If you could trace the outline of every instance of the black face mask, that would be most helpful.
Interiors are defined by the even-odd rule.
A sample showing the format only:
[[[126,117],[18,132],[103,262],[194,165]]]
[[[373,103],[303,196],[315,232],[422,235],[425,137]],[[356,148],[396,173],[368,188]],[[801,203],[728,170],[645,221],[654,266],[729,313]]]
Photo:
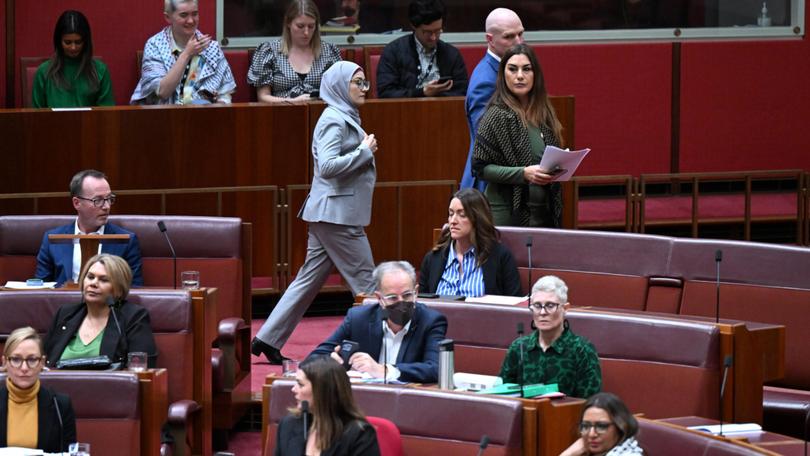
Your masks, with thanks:
[[[389,320],[393,323],[400,326],[404,326],[411,321],[415,308],[415,303],[407,301],[398,301],[384,308],[383,309],[383,317]]]

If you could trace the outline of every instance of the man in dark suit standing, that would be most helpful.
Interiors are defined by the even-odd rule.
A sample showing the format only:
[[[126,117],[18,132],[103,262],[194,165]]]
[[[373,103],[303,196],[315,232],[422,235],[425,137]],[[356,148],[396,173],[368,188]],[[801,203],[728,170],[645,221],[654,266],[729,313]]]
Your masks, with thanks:
[[[125,243],[101,243],[97,253],[107,253],[123,257],[132,269],[133,277],[132,286],[143,286],[142,262],[139,243],[135,234],[107,221],[112,206],[116,200],[104,173],[91,169],[78,172],[70,181],[71,200],[74,208],[77,212],[76,222],[49,230],[44,235],[37,258],[36,277],[48,281],[55,281],[60,285],[70,281],[77,282],[81,269],[81,250],[77,240],[72,243],[51,243],[47,237],[51,234],[128,234],[131,238]]]
[[[438,343],[445,338],[447,323],[446,317],[437,311],[416,302],[417,291],[415,270],[407,261],[384,262],[375,268],[373,275],[377,288],[376,294],[380,304],[358,306],[350,309],[344,321],[329,338],[315,349],[310,356],[330,356],[338,362],[343,362],[339,354],[342,340],[350,340],[359,343],[359,351],[350,357],[349,361],[353,370],[367,373],[373,377],[406,382],[435,383],[438,379]]]

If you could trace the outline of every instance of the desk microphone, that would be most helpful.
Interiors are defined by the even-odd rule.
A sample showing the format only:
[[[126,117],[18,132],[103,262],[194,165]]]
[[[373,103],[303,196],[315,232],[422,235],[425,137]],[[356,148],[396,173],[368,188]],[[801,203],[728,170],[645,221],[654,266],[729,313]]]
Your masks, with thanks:
[[[54,407],[55,407],[59,424],[60,453],[65,450],[64,439],[64,429],[63,420],[61,414],[61,410],[60,410],[56,396],[54,394],[53,399]]]
[[[127,340],[121,328],[119,320],[117,316],[116,310],[119,306],[119,302],[110,295],[106,298],[106,303],[110,309],[110,313],[112,314],[117,330],[119,334],[119,338],[116,347],[123,341],[125,343],[124,358],[128,352],[128,345]],[[121,360],[126,362],[126,359]]]
[[[482,436],[482,437],[479,444],[479,452],[478,450],[477,456],[482,456],[485,450],[490,442],[490,439],[486,434]]]
[[[304,445],[306,449],[306,445],[308,438],[308,420],[309,402],[305,400],[300,403],[300,407],[302,415],[303,421],[303,425]]]
[[[728,372],[733,363],[733,355],[728,355],[724,358],[723,367],[723,376],[720,388],[719,405],[720,416],[719,431],[719,435],[722,436],[723,415],[724,407],[724,395]]]
[[[524,368],[523,349],[523,343],[522,338],[524,334],[524,324],[521,322],[517,322],[517,331],[519,347],[519,354],[518,377],[518,382],[520,390],[520,397],[524,398],[524,378],[523,372]]]
[[[718,249],[715,253],[716,271],[716,323],[720,324],[719,323],[720,313],[720,265],[722,261],[722,257],[723,255],[722,250]]]
[[[527,253],[528,263],[528,289],[527,293],[530,299],[531,297],[531,291],[533,283],[532,282],[532,255],[533,237],[529,235],[526,240]]]
[[[808,403],[807,406],[807,410],[804,414],[804,456],[807,456],[807,427],[810,426],[810,403]]]
[[[157,225],[159,229],[164,235],[170,249],[173,260],[173,285],[174,289],[177,289],[177,256],[174,249],[166,228],[164,221],[158,221]]]
[[[383,369],[384,373],[383,384],[387,384],[387,347],[386,341],[385,328],[383,328],[382,341],[382,348],[383,352],[382,356],[383,362]],[[388,311],[386,308],[382,308],[382,319],[384,326],[388,319]]]

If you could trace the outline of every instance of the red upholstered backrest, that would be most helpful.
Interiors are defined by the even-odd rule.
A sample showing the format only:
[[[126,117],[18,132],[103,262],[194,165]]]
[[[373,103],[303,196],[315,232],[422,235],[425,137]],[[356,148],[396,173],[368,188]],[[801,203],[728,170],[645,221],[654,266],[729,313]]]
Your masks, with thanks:
[[[158,350],[158,367],[165,367],[169,372],[168,391],[169,400],[192,399],[194,376],[203,374],[195,371],[193,362],[193,334],[191,298],[188,292],[180,290],[133,290],[128,298],[130,302],[141,305],[149,311],[151,324]],[[47,332],[59,307],[81,301],[80,291],[16,291],[0,292],[0,337],[4,340],[12,330],[22,326],[31,326],[44,336]]]
[[[572,309],[566,314],[571,330],[591,342],[599,354],[603,378],[603,390],[613,392],[624,398],[631,410],[655,417],[690,415],[717,417],[717,397],[720,368],[719,356],[720,350],[718,329],[712,324],[686,322],[643,314],[635,315],[616,312],[595,312],[584,309]],[[467,372],[498,376],[507,348],[516,337],[516,325],[523,322],[526,332],[530,331],[531,318],[527,307],[432,301],[425,301],[428,306],[443,313],[448,319],[447,337],[455,341],[454,365],[456,372]],[[659,394],[662,388],[668,391],[666,395]]]
[[[457,47],[464,61],[468,73],[468,77],[470,76],[482,58],[485,56],[487,49],[487,45],[476,44],[478,45],[459,45]]]
[[[143,262],[143,272],[146,287],[172,287],[173,264],[170,250],[164,236],[157,227],[157,221],[164,221],[178,257],[178,275],[185,270],[197,270],[201,272],[201,286],[218,288],[218,319],[235,316],[250,320],[250,302],[249,289],[244,277],[244,268],[248,267],[242,260],[243,243],[249,243],[250,239],[243,239],[241,219],[224,217],[162,216],[142,216],[126,215],[110,217],[110,222],[135,233],[140,243]],[[9,280],[22,280],[33,277],[36,265],[35,259],[45,231],[75,221],[75,216],[12,216],[0,217],[0,282],[4,283]]]
[[[532,239],[532,281],[539,279],[542,275],[553,274],[563,279],[569,287],[569,300],[575,306],[598,306],[639,310],[645,310],[650,277],[666,275],[672,242],[670,237],[578,230],[538,229],[510,227],[499,227],[502,243],[512,252],[523,279],[523,292],[529,293],[527,240]]]
[[[20,84],[22,107],[27,108],[32,107],[32,92],[35,75],[39,65],[48,60],[48,57],[22,57],[20,60],[20,67],[21,75]]]
[[[366,78],[370,83],[370,89],[367,95],[371,98],[377,98],[377,70],[384,46],[366,46],[364,49],[364,70]]]
[[[690,315],[716,316],[715,252],[720,249],[723,253],[720,269],[721,284],[720,291],[720,316],[726,318],[786,325],[785,377],[776,384],[810,390],[810,347],[807,336],[807,329],[810,324],[810,250],[803,248],[746,242],[685,239],[677,239],[674,244],[670,270],[671,275],[683,277],[684,285],[680,313]]]
[[[636,437],[639,443],[649,455],[670,454],[726,456],[731,455],[750,455],[773,454],[742,443],[724,441],[707,434],[643,418],[638,418],[639,426],[639,431]]]
[[[92,454],[113,454],[121,456],[137,456],[141,454],[140,430],[141,422],[140,395],[138,378],[133,374],[120,372],[62,371],[42,372],[41,377],[42,385],[70,397],[76,419],[77,437],[80,442],[90,443]],[[0,381],[5,382],[5,374],[0,374]]]
[[[516,399],[453,393],[434,390],[399,388],[369,385],[353,385],[354,398],[361,410],[368,415],[379,416],[392,421],[399,428],[403,442],[404,454],[423,454],[466,455],[474,453],[483,434],[490,436],[490,444],[486,454],[501,455],[521,455],[523,410],[520,401]],[[278,380],[272,384],[268,429],[268,444],[265,454],[271,454],[274,446],[277,423],[288,413],[286,409],[295,403],[291,390],[293,382],[288,380]],[[463,420],[464,416],[476,417],[471,420]]]
[[[403,453],[401,433],[394,423],[389,420],[383,418],[372,416],[367,416],[368,422],[374,427],[377,434],[377,439],[381,456],[402,456]]]
[[[250,95],[253,90],[252,86],[248,85],[247,80],[247,75],[250,63],[247,49],[224,49],[223,51],[226,59],[231,69],[236,85],[236,91],[232,95],[232,102],[236,103],[249,102],[252,100]]]

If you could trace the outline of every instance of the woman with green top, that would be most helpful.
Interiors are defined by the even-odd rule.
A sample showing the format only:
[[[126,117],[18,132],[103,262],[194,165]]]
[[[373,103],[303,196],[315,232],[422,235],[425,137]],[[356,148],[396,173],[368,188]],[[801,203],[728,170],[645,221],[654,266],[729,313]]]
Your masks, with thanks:
[[[93,50],[90,26],[85,16],[80,11],[68,10],[60,16],[55,27],[53,40],[55,52],[50,59],[39,66],[34,79],[32,98],[33,108],[60,108],[98,106],[111,106],[115,104],[108,70],[105,64],[97,59],[93,59]]]
[[[518,44],[507,51],[501,60],[494,93],[478,127],[473,152],[473,173],[475,178],[488,182],[485,195],[490,202],[495,225],[560,227],[562,209],[561,184],[552,182],[553,176],[539,166],[546,145],[560,146],[561,126],[550,103],[541,68],[531,47],[524,44]]]
[[[102,253],[90,258],[82,269],[78,282],[82,292],[82,302],[62,306],[55,315],[45,341],[46,364],[53,368],[61,360],[107,356],[112,363],[126,364],[128,352],[145,352],[148,356],[148,367],[156,367],[157,350],[148,312],[145,308],[126,300],[132,281],[132,273],[127,261],[118,256]]]

